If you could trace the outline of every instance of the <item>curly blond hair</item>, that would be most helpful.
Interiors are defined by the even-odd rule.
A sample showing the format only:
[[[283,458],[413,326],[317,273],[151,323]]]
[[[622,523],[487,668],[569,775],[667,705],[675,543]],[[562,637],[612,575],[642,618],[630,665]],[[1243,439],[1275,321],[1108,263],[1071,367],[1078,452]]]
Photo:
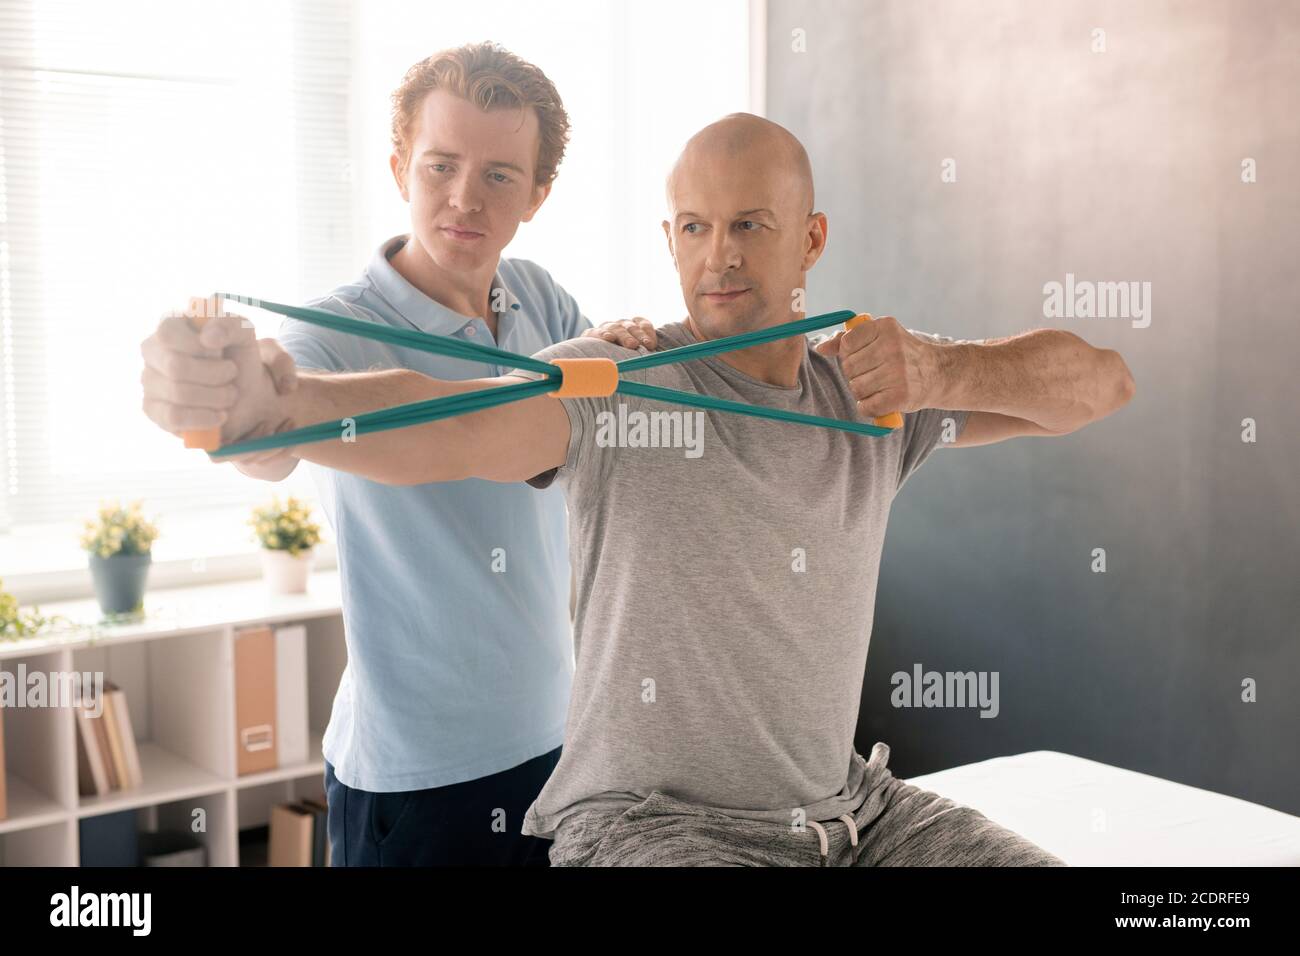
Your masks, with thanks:
[[[538,117],[540,137],[535,177],[536,185],[547,185],[555,179],[567,143],[570,126],[568,116],[555,86],[541,69],[492,42],[480,42],[441,51],[411,66],[392,96],[391,136],[401,168],[405,169],[410,159],[412,134],[420,106],[430,92],[443,88],[485,110],[496,108],[532,108]]]

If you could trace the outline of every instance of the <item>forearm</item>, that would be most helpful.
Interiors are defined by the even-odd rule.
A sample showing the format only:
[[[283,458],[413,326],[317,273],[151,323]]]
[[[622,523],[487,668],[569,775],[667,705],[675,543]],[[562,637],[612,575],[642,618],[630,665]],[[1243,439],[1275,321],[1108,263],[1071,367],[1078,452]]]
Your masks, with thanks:
[[[408,370],[398,369],[359,373],[300,375],[299,387],[283,399],[284,415],[297,427],[330,421],[338,424],[338,436],[289,449],[297,457],[384,483],[401,484],[455,480],[467,477],[472,470],[462,417],[455,417],[418,425],[363,434],[355,434],[355,418],[363,413],[483,388],[483,381],[442,381]]]
[[[1042,329],[1003,339],[967,344],[937,345],[939,394],[932,407],[992,412],[1030,421],[1053,433],[1064,434],[1111,414],[1127,402],[1135,390],[1131,375],[1119,352],[1094,348],[1078,336],[1064,330]]]

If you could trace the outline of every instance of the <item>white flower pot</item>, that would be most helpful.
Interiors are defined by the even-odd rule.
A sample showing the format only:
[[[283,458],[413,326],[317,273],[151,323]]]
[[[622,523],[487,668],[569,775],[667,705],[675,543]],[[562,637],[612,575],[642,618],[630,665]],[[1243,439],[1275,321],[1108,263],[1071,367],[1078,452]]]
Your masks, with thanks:
[[[314,549],[309,549],[294,557],[288,551],[264,549],[261,552],[263,576],[270,592],[276,594],[305,593],[306,589],[314,555]]]

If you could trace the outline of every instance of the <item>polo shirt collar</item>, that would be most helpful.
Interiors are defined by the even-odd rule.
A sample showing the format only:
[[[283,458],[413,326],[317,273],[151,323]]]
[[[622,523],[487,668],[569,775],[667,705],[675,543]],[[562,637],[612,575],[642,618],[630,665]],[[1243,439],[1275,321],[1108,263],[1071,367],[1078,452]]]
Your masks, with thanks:
[[[392,265],[389,259],[410,237],[406,235],[398,235],[384,242],[376,251],[366,270],[371,283],[378,294],[390,304],[393,313],[417,330],[442,335],[455,335],[467,326],[481,319],[456,312],[429,297],[406,280]],[[504,310],[499,316],[510,315],[521,308],[519,299],[505,282],[498,267],[493,279],[490,304],[500,291],[499,300]]]

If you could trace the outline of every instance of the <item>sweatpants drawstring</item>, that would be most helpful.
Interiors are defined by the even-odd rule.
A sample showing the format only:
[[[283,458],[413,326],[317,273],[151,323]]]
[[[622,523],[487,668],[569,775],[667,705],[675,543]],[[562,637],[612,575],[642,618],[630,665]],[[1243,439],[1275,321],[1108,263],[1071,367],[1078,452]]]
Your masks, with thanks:
[[[826,832],[822,825],[816,821],[809,820],[806,825],[815,829],[818,835],[821,858],[821,865],[827,865],[828,851],[828,840]]]
[[[851,848],[851,862],[856,863],[858,843],[858,833],[855,821],[851,814],[847,814],[840,815],[839,819],[844,820],[849,829]]]
[[[807,821],[807,825],[815,830],[818,834],[820,854],[822,858],[821,865],[828,865],[828,854],[829,846],[828,837],[825,829],[818,821]],[[844,820],[849,831],[852,861],[856,863],[858,842],[858,833],[855,819],[849,814],[843,814],[837,819]]]
[[[843,814],[838,819],[844,820],[850,831],[850,836],[851,846],[856,848],[858,843],[858,837],[856,824],[853,818],[850,814]]]

